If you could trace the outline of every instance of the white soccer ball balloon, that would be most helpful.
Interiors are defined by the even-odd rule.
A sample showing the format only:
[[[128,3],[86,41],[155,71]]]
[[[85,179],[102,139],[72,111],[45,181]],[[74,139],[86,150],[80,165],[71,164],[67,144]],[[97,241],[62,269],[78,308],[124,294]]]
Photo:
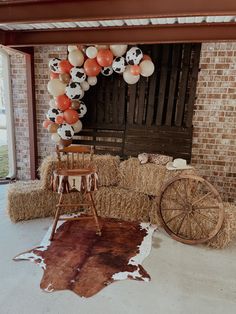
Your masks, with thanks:
[[[80,83],[84,81],[85,81],[86,77],[87,77],[83,68],[78,67],[74,67],[70,70],[70,74],[72,78],[72,81]]]
[[[82,99],[83,95],[84,97],[84,92],[81,87],[79,83],[75,82],[72,82],[66,87],[65,92],[68,98],[72,100],[77,100]]]
[[[124,72],[126,68],[126,64],[125,59],[124,57],[118,57],[114,59],[112,65],[112,69],[113,67],[114,72],[119,73],[119,74]]]
[[[55,123],[55,118],[58,116],[62,116],[63,118],[63,112],[58,109],[54,108],[50,108],[47,113],[46,115],[49,120]]]
[[[59,62],[62,60],[58,58],[52,58],[54,59],[50,59],[49,62],[49,66],[50,70],[54,73],[60,73],[59,66]]]
[[[133,47],[129,49],[126,54],[126,62],[131,65],[138,65],[142,59],[143,58],[143,54],[140,48],[136,47]]]
[[[101,71],[101,73],[105,76],[109,76],[113,74],[113,70],[112,67],[103,67]]]
[[[57,130],[58,135],[64,140],[68,140],[72,138],[74,134],[74,130],[72,126],[66,123],[62,123],[64,124],[61,124]]]

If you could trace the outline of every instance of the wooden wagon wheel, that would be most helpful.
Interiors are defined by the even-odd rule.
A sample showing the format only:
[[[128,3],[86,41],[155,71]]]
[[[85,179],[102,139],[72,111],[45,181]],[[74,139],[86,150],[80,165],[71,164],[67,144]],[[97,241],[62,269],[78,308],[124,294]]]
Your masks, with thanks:
[[[221,227],[224,219],[224,213],[222,201],[220,196],[216,189],[207,181],[200,177],[192,175],[181,175],[167,182],[162,191],[159,202],[159,208],[160,216],[164,228],[169,235],[176,240],[186,244],[197,244],[206,242],[217,234]]]

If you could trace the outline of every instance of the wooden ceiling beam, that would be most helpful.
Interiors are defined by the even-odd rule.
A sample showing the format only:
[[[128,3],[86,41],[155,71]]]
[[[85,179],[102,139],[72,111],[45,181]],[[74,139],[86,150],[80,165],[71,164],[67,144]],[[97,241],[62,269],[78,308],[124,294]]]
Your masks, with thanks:
[[[64,21],[94,20],[115,19],[141,18],[162,17],[204,16],[211,15],[236,15],[236,2],[231,0],[217,0],[213,1],[199,0],[126,0],[73,0],[64,1],[56,0],[41,1],[30,0],[26,1],[0,1],[0,23],[36,23]]]
[[[208,23],[210,24],[205,23],[201,24],[182,24],[135,27],[94,28],[84,29],[43,30],[29,31],[14,31],[6,32],[6,45],[13,47],[22,46],[51,45],[78,44],[87,44],[128,43],[132,44],[139,43],[162,43],[195,42],[224,41],[236,40],[236,23]]]

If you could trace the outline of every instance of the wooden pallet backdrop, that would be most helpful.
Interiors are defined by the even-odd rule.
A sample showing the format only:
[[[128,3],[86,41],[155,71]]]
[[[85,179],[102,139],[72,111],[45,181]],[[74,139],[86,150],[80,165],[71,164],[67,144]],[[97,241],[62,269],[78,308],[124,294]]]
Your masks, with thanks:
[[[134,156],[141,152],[165,153],[175,157],[187,158],[188,162],[191,158],[193,106],[195,102],[197,79],[198,74],[201,44],[160,44],[158,45],[139,45],[143,52],[149,54],[155,64],[155,73],[149,78],[141,77],[138,83],[134,85],[129,85],[125,83],[122,76],[114,73],[110,78],[99,75],[97,85],[90,88],[84,98],[88,111],[83,120],[83,129],[76,137],[73,143],[94,145],[96,153],[110,153],[119,155],[123,157]]]

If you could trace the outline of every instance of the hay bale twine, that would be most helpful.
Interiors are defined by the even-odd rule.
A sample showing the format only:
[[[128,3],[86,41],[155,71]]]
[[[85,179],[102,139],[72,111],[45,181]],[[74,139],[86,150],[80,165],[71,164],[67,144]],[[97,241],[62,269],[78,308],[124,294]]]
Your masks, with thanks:
[[[133,191],[124,189],[117,187],[102,187],[94,193],[94,196],[97,209],[99,215],[103,217],[107,217],[116,218],[128,221],[132,221],[149,222],[149,213],[152,203],[147,195]]]
[[[119,186],[125,189],[134,190],[134,191],[154,196],[159,196],[160,194],[161,188],[166,171],[166,167],[162,165],[158,165],[151,163],[144,164],[140,164],[139,160],[136,158],[129,158],[128,160],[121,162],[120,167],[119,178],[119,182],[118,186]]]
[[[93,155],[93,161],[90,166],[93,166],[97,171],[99,178],[99,186],[113,186],[118,184],[118,176],[120,160],[119,156],[103,155]],[[58,161],[56,156],[47,156],[43,161],[39,169],[40,176],[42,183],[42,188],[49,190],[51,189],[51,175],[53,171],[57,168]],[[84,154],[84,158],[85,160],[84,167],[89,166],[89,155]]]

